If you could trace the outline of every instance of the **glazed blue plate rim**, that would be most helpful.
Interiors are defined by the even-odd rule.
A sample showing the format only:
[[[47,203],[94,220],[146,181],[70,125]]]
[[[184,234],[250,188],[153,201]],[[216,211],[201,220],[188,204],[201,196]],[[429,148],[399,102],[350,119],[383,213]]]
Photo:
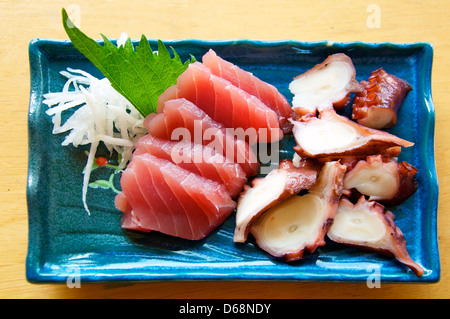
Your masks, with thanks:
[[[440,278],[440,266],[437,233],[437,206],[439,189],[434,159],[434,135],[435,113],[431,93],[431,74],[433,55],[433,46],[426,42],[403,43],[383,42],[374,43],[361,41],[345,42],[322,41],[308,42],[289,40],[266,41],[243,39],[219,40],[179,39],[165,41],[166,45],[172,45],[177,49],[184,46],[215,47],[225,47],[244,46],[252,48],[274,48],[282,46],[291,46],[299,49],[299,54],[311,54],[311,50],[319,49],[331,52],[361,50],[385,50],[406,54],[411,51],[423,51],[419,72],[423,75],[420,85],[421,106],[426,108],[426,117],[421,119],[425,128],[426,138],[429,142],[425,152],[433,157],[422,163],[426,167],[428,175],[430,212],[427,219],[428,239],[425,244],[427,249],[426,255],[430,263],[424,277],[418,277],[403,268],[400,272],[382,274],[382,282],[402,282],[406,283],[419,282],[437,282]],[[259,268],[245,262],[196,263],[192,265],[170,263],[154,264],[147,259],[142,263],[130,264],[123,268],[108,269],[108,264],[98,264],[98,258],[113,259],[121,255],[111,252],[106,256],[96,253],[69,257],[77,263],[75,269],[81,276],[83,282],[140,281],[197,280],[254,280],[332,282],[367,282],[369,273],[347,273],[336,270],[329,272],[302,272],[302,266],[286,269],[260,259],[254,263],[263,265]],[[51,257],[51,252],[45,251],[48,234],[42,231],[46,222],[40,218],[45,205],[37,197],[37,188],[40,172],[36,169],[42,166],[42,151],[36,143],[37,137],[42,129],[36,124],[38,116],[42,116],[42,95],[44,86],[48,84],[43,82],[45,72],[41,59],[51,53],[47,52],[47,47],[62,48],[71,52],[68,58],[82,59],[81,53],[74,49],[70,41],[49,39],[32,39],[29,46],[31,91],[28,122],[29,138],[29,159],[27,189],[27,200],[29,216],[28,252],[26,260],[26,275],[28,281],[37,283],[52,282],[64,282],[78,273],[62,264],[53,264],[45,258]],[[157,40],[149,40],[153,47]]]

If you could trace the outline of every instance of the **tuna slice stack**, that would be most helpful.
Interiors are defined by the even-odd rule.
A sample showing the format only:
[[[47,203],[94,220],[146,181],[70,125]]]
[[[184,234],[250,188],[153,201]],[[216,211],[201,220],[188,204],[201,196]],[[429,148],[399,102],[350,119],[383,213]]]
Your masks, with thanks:
[[[176,84],[170,87],[159,97],[157,113],[148,115],[144,122],[149,133],[138,141],[131,161],[123,173],[121,179],[122,192],[116,196],[115,205],[122,213],[121,228],[144,232],[156,231],[168,235],[191,240],[199,240],[205,238],[235,211],[237,199],[250,179],[259,172],[260,164],[251,146],[256,143],[268,143],[277,142],[293,129],[290,120],[293,112],[288,102],[274,86],[262,81],[250,73],[219,57],[211,50],[203,56],[203,62],[192,63],[178,79]]]

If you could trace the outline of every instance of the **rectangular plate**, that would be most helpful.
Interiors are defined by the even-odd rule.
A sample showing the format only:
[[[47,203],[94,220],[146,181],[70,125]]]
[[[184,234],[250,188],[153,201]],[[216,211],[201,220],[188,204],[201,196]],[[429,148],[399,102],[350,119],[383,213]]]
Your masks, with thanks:
[[[62,282],[77,274],[82,282],[174,280],[276,280],[299,281],[335,281],[358,282],[365,281],[375,274],[384,282],[437,282],[441,275],[437,239],[437,217],[438,187],[434,156],[434,108],[431,96],[431,73],[433,53],[432,45],[425,43],[398,44],[353,42],[349,43],[317,42],[311,43],[289,41],[266,42],[243,40],[215,41],[185,40],[167,41],[166,45],[173,46],[184,61],[191,53],[199,60],[210,47],[220,56],[236,64],[277,87],[291,101],[292,95],[287,88],[293,78],[325,59],[330,54],[342,52],[351,57],[356,67],[358,81],[368,78],[372,70],[382,67],[388,72],[407,80],[413,87],[399,113],[399,122],[390,132],[415,143],[413,147],[403,150],[399,157],[417,168],[418,191],[402,205],[391,207],[398,225],[406,237],[408,251],[413,259],[425,268],[425,273],[421,278],[393,259],[377,254],[343,246],[327,240],[327,244],[300,261],[289,264],[272,258],[259,249],[251,240],[244,244],[233,244],[234,219],[233,215],[206,239],[196,242],[186,241],[156,233],[144,234],[123,231],[119,224],[121,213],[114,208],[114,193],[109,189],[89,188],[87,201],[92,214],[85,213],[81,200],[82,171],[86,162],[85,150],[60,146],[64,136],[52,134],[52,119],[44,113],[47,108],[42,102],[44,93],[60,91],[66,79],[58,73],[68,67],[82,69],[102,78],[100,72],[74,48],[70,42],[34,38],[29,45],[31,80],[31,92],[29,114],[29,164],[27,190],[29,217],[29,248],[26,263],[26,275],[29,282]],[[291,158],[293,142],[288,136],[281,144],[281,158]],[[111,170],[105,168],[94,171],[90,181],[111,175]],[[156,41],[150,40],[151,47],[156,48]],[[117,186],[120,176],[114,178]]]

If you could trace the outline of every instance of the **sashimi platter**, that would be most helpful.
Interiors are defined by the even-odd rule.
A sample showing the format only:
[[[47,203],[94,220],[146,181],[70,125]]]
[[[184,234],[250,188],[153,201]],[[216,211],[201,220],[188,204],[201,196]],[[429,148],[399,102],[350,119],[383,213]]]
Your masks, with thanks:
[[[71,41],[34,39],[30,44],[31,94],[29,118],[29,175],[27,189],[30,224],[27,279],[36,282],[63,281],[75,273],[83,281],[193,279],[347,281],[367,281],[376,277],[387,282],[436,282],[440,275],[436,229],[438,188],[434,160],[434,110],[430,92],[432,49],[428,43],[394,44],[275,41],[269,42],[244,40],[222,41],[179,40],[172,41],[148,40],[145,36],[134,42],[124,33],[116,40],[93,40],[80,31],[63,11],[63,25]]]

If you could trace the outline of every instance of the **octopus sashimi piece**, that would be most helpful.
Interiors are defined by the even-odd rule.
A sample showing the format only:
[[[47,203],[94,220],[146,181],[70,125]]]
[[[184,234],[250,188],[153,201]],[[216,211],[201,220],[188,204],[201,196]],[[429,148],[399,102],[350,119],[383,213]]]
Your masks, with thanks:
[[[236,205],[225,186],[190,172],[169,161],[144,153],[135,156],[124,171],[121,178],[122,193],[116,196],[116,207],[127,215],[123,218],[123,227],[137,226],[136,230],[157,231],[172,236],[192,240],[198,240],[207,236],[234,211]]]
[[[251,73],[220,57],[211,48],[202,58],[203,64],[210,69],[213,74],[223,78],[250,94],[258,98],[271,109],[277,113],[284,133],[289,133],[292,128],[292,126],[287,119],[293,117],[293,111],[290,104],[284,96],[280,93],[276,87],[258,78]]]
[[[298,193],[303,190],[311,188],[316,180],[317,172],[314,170],[294,167],[291,160],[284,160],[280,163],[279,168],[271,171],[263,178],[256,178],[252,180],[251,186],[246,185],[237,202],[235,228],[233,242],[245,242],[249,232],[253,224],[261,214],[278,203]]]
[[[298,76],[290,83],[289,88],[293,95],[292,106],[294,110],[299,116],[310,115],[315,116],[317,112],[327,109],[341,109],[350,103],[350,94],[353,92],[359,92],[363,90],[363,86],[356,80],[356,71],[351,58],[342,53],[337,53],[329,56],[321,63],[316,65],[312,68],[304,73]]]
[[[293,134],[297,144],[293,149],[303,158],[339,158],[342,156],[363,156],[383,154],[396,147],[409,147],[415,144],[387,132],[375,129],[368,128],[338,114],[333,110],[325,110],[320,112],[319,117],[304,118],[300,120],[294,121]]]
[[[341,163],[348,167],[348,171],[354,167],[359,161],[366,160],[367,156],[363,154],[358,154],[356,155],[344,155],[338,156]],[[393,158],[398,157],[401,152],[402,148],[399,146],[394,146],[383,150],[377,155],[381,155],[383,159]],[[330,156],[326,157],[315,158],[315,160],[319,162],[324,163],[331,160],[335,160],[336,156],[331,154]],[[370,156],[375,156],[374,154]]]
[[[191,102],[185,99],[182,98],[178,99],[166,101],[162,113],[156,115],[145,119],[144,123],[150,134],[158,138],[179,141],[183,140],[200,144],[213,148],[216,153],[224,156],[229,160],[239,164],[247,175],[247,177],[256,175],[260,167],[258,160],[253,150],[248,143],[243,140],[236,138],[233,134],[229,133],[225,127],[211,118],[206,113]]]
[[[241,166],[237,163],[228,160],[223,155],[215,153],[214,149],[203,145],[190,142],[180,141],[179,142],[158,138],[148,134],[138,140],[134,154],[135,155],[146,153],[168,160],[176,164],[182,168],[211,180],[224,184],[233,198],[239,195],[247,181],[246,175]]]
[[[364,85],[364,91],[356,93],[352,107],[352,119],[357,120],[358,123],[365,126],[378,129],[390,128],[397,123],[397,114],[406,96],[412,89],[411,85],[406,81],[400,78],[386,72],[382,67],[372,72],[368,80],[360,82]]]
[[[253,129],[257,134],[256,139],[260,142],[275,142],[283,138],[283,133],[280,126],[277,114],[260,100],[251,95],[222,78],[212,74],[208,68],[198,61],[191,64],[179,77],[177,81],[177,94],[178,98],[184,98],[192,102],[200,108],[213,119],[221,123],[226,127],[230,128]],[[264,116],[264,119],[252,123],[249,121],[241,121],[234,123],[232,114],[235,108],[250,108],[249,111]],[[264,135],[258,134],[264,131]],[[192,92],[194,87],[196,91]]]
[[[325,245],[325,236],[332,224],[343,189],[343,180],[346,168],[337,161],[325,163],[316,182],[305,195],[295,195],[277,204],[262,214],[255,222],[250,231],[259,247],[274,257],[283,258],[287,261],[303,260],[305,252],[313,253],[319,246]]]
[[[326,235],[332,240],[339,243],[364,249],[371,250],[393,257],[408,267],[418,276],[422,276],[425,273],[423,267],[413,261],[408,252],[404,235],[394,221],[394,214],[382,205],[374,201],[368,201],[362,196],[354,206],[347,198],[342,198],[332,226]]]
[[[369,196],[369,200],[377,201],[383,204],[394,205],[399,204],[411,196],[417,189],[417,182],[414,177],[418,170],[406,162],[399,162],[394,158],[387,158],[380,155],[369,156],[364,160],[358,161],[354,167],[347,172],[344,181],[344,188],[351,190],[355,190],[357,194]]]

